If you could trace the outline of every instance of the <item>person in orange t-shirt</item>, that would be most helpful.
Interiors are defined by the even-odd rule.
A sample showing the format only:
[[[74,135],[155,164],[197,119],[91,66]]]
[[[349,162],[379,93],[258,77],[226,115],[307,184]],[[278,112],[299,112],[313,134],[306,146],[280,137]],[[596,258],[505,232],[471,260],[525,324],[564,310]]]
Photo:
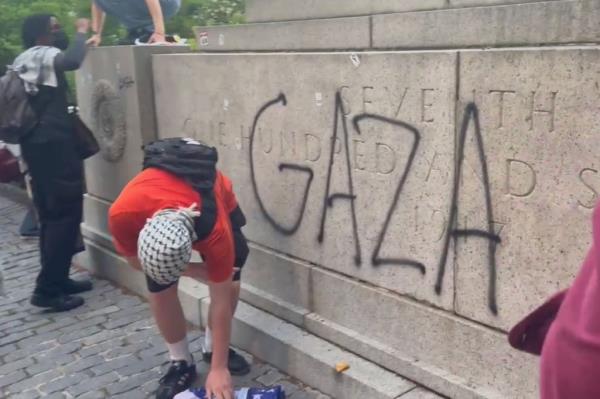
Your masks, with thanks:
[[[161,378],[156,399],[169,399],[189,388],[196,377],[196,371],[186,337],[186,323],[177,294],[177,282],[181,275],[208,281],[211,298],[209,320],[203,352],[203,359],[212,364],[206,383],[207,391],[217,398],[234,399],[230,374],[241,375],[249,373],[249,365],[243,357],[229,348],[232,317],[239,297],[241,269],[248,255],[247,243],[241,231],[245,218],[236,200],[231,181],[215,167],[217,160],[216,150],[191,139],[163,139],[145,147],[144,170],[128,183],[109,210],[109,226],[117,250],[135,268],[144,271],[149,292],[149,300],[154,318],[169,350],[171,365],[166,375]],[[203,263],[190,262],[193,249],[202,255]]]

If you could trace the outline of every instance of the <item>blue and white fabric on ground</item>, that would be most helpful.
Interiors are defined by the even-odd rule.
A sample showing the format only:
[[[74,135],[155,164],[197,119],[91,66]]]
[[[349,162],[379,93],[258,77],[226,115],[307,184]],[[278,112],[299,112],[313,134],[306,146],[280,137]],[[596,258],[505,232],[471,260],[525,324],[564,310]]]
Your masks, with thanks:
[[[284,399],[286,398],[284,390],[281,386],[276,386],[269,388],[246,388],[240,389],[235,392],[235,399]],[[174,399],[206,399],[206,393],[204,389],[190,389],[175,396]]]

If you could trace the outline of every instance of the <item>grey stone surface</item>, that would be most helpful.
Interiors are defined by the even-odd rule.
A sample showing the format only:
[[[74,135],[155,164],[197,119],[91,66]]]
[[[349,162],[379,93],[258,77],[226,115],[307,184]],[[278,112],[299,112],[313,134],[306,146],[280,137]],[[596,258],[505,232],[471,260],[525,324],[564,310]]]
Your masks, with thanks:
[[[244,231],[252,241],[312,264],[323,266],[385,288],[449,309],[453,307],[452,266],[449,261],[444,289],[440,296],[435,293],[436,268],[443,248],[443,236],[451,193],[456,77],[456,53],[367,53],[215,55],[189,55],[157,56],[154,61],[159,133],[161,137],[183,135],[193,136],[218,146],[221,169],[234,180],[236,193],[249,221]],[[329,193],[348,193],[350,173],[355,195],[356,230],[348,200],[336,199],[333,207],[324,207],[334,132],[337,137],[334,144]],[[301,279],[292,286],[281,281],[270,285],[269,290],[297,290],[301,296],[285,300],[306,308],[308,295]],[[250,163],[250,131],[257,111],[280,93],[286,94],[286,107],[279,100],[263,114],[258,123],[253,141],[253,167]],[[377,246],[380,257],[413,259],[423,263],[425,275],[416,267],[386,264],[374,266]],[[414,127],[419,133],[418,155],[409,167],[407,163],[415,142]],[[352,117],[361,115],[366,118],[359,123],[361,134],[352,126]],[[359,243],[361,256],[360,265],[354,264]],[[327,210],[322,237],[320,231],[323,211]],[[406,168],[411,170],[401,188],[400,182]],[[192,101],[189,96],[199,90],[204,94]],[[399,189],[402,195],[397,202],[393,199]],[[303,168],[299,170],[286,169],[286,165]],[[197,79],[191,79],[187,71],[193,71]]]
[[[83,222],[88,229],[92,229],[98,233],[103,235],[108,238],[110,238],[110,232],[108,226],[108,212],[112,203],[112,202],[104,200],[90,194],[85,194],[84,199],[84,222]]]
[[[450,242],[445,274],[438,274],[452,195],[453,160],[456,155],[455,124],[457,60],[456,54],[438,52],[430,53],[364,53],[355,58],[350,54],[157,56],[155,63],[160,135],[192,135],[219,147],[221,167],[234,180],[237,196],[249,219],[245,232],[255,245],[248,263],[247,289],[244,298],[261,308],[295,323],[294,313],[281,311],[280,300],[304,308],[341,328],[323,328],[307,318],[305,328],[366,357],[435,390],[457,397],[533,396],[537,392],[535,373],[519,371],[537,368],[526,358],[507,350],[505,335],[427,307],[428,303],[453,312],[461,297],[478,308],[477,320],[506,329],[503,320],[514,320],[525,313],[526,307],[507,308],[502,298],[497,298],[502,314],[498,317],[491,312],[487,297],[492,292],[487,281],[476,280],[481,276],[489,276],[487,258],[465,246],[463,238]],[[324,198],[332,193],[348,193],[348,160],[356,199],[357,229],[364,261],[359,265],[353,264],[356,247],[350,205],[340,200],[327,209],[322,244],[319,236]],[[482,216],[483,199],[460,196],[456,204],[460,210],[458,228],[468,229],[472,225],[464,212]],[[407,265],[378,265],[373,259],[379,241],[382,246],[381,257],[421,260],[425,265],[425,276]],[[461,194],[469,193],[464,187],[481,185],[479,165],[470,158],[459,186]],[[250,149],[252,127],[259,108],[279,93],[285,93],[286,103],[277,102],[260,115]],[[388,153],[376,153],[384,144],[398,152],[396,174],[386,175],[383,165],[390,165]],[[461,276],[454,276],[455,247],[470,259]],[[410,127],[416,127],[420,135],[419,149],[410,168]],[[194,104],[172,92],[193,91],[196,84],[206,94]],[[370,284],[422,301],[421,305],[410,305],[385,291],[368,288]],[[386,226],[394,193],[404,172],[408,176]],[[365,124],[359,133],[352,124],[353,116],[378,119]],[[178,78],[191,69],[203,77],[201,83]],[[339,276],[322,274],[323,267],[361,282],[351,285]],[[333,146],[333,164],[329,163],[331,137],[334,127],[341,143]],[[454,279],[465,279],[469,287],[461,293],[455,291]],[[337,121],[333,99],[336,88],[340,88]],[[280,168],[291,163],[302,169],[294,173]],[[332,172],[330,193],[325,194],[330,164]],[[256,75],[265,77],[259,85],[248,85]],[[512,261],[506,258],[495,266],[499,269]],[[349,142],[349,156],[345,156],[344,141]],[[494,219],[499,230],[503,219]],[[368,153],[369,143],[373,143],[374,152]],[[440,296],[435,289],[439,280]]]
[[[83,66],[77,73],[77,83],[78,101],[82,118],[93,131],[101,144],[102,152],[86,161],[86,180],[89,193],[107,200],[114,200],[124,185],[141,168],[142,160],[141,145],[156,137],[151,68],[151,54],[160,53],[186,52],[188,47],[176,46],[121,46],[94,49],[90,51]]]
[[[97,275],[115,282],[119,282],[120,285],[130,290],[138,295],[147,295],[146,281],[142,273],[139,273],[131,269],[123,258],[118,257],[114,252],[106,250],[104,246],[100,246],[89,239],[84,225],[82,231],[86,240],[86,252],[80,255],[76,258],[76,262]]]
[[[248,22],[258,22],[281,21],[326,18],[366,15],[381,13],[402,12],[416,10],[428,10],[446,7],[446,0],[346,0],[342,1],[336,0],[303,0],[301,7],[296,0],[248,0],[246,4],[246,18]]]
[[[297,0],[248,0],[246,6],[246,18],[248,22],[264,22],[320,19],[395,13],[455,8],[508,5],[541,2],[540,0],[417,0],[404,0],[400,1],[388,0],[346,0],[342,2],[334,0],[313,0],[303,1],[302,6],[298,6]],[[546,2],[559,0],[547,0]]]
[[[361,397],[388,399],[396,398],[414,387],[413,383],[330,343],[318,338],[291,324],[285,322],[242,302],[238,308],[234,322],[234,333],[232,339],[234,343],[248,350],[284,371],[299,378],[335,398]],[[347,361],[351,367],[344,373],[336,373],[335,366],[338,361]],[[269,382],[276,379],[273,374],[262,379]],[[208,298],[202,301],[204,306],[208,306]]]
[[[201,300],[209,295],[208,287],[188,277],[180,279],[178,290],[179,292],[179,296],[186,319],[189,322],[195,325],[201,325]]]
[[[291,50],[356,49],[364,49],[370,47],[370,22],[368,16],[351,18],[265,23],[195,28],[197,42],[200,50],[212,51]]]
[[[462,7],[485,6],[507,5],[510,4],[522,4],[527,3],[540,2],[540,0],[449,0],[449,7],[455,7],[457,8]],[[561,1],[559,0],[542,0],[546,2],[553,1]]]
[[[305,329],[343,347],[352,348],[353,352],[447,396],[455,398],[537,398],[537,359],[509,350],[505,335],[440,311],[359,283],[315,268],[312,272],[314,313],[306,317]]]
[[[598,42],[600,38],[600,28],[597,22],[600,17],[600,3],[594,0],[556,1],[488,7],[480,7],[382,15],[372,16],[373,30],[372,42],[374,48],[449,48],[506,46]]]
[[[416,388],[403,395],[399,398],[397,399],[442,399],[442,397],[430,391],[428,391],[422,388]]]
[[[164,370],[164,364],[168,361],[165,346],[151,320],[147,304],[138,298],[103,280],[94,279],[95,290],[84,294],[86,305],[68,313],[49,313],[33,307],[28,302],[33,287],[20,284],[23,278],[33,283],[38,266],[36,252],[37,244],[35,240],[22,241],[17,234],[19,225],[26,208],[0,196],[0,231],[4,234],[0,251],[0,267],[4,270],[7,296],[2,298],[1,313],[0,336],[5,336],[5,331],[13,328],[3,320],[18,321],[31,327],[30,335],[24,336],[12,343],[0,346],[0,397],[8,399],[71,398],[95,399],[110,398],[154,398],[158,379]],[[279,376],[267,380],[272,383],[287,386],[290,392],[313,392],[313,390],[281,373],[271,366],[251,358],[252,364],[252,374],[244,377],[234,377],[235,386],[262,386],[259,378],[264,375]],[[125,325],[109,329],[106,325],[133,313],[142,313],[144,309],[146,317],[145,323],[134,320]],[[200,331],[194,329],[189,332],[192,350],[199,351],[199,344],[204,338]],[[200,376],[196,383],[201,384],[208,367],[199,360]],[[84,273],[75,271],[74,278],[89,277]],[[57,326],[49,332],[46,327],[51,324]],[[140,336],[144,342],[136,342]],[[97,331],[94,336],[89,331]]]
[[[600,188],[597,131],[600,119],[597,109],[597,66],[600,61],[600,50],[595,48],[587,48],[546,50],[470,52],[461,55],[460,109],[472,100],[478,106],[490,180],[490,189],[495,221],[502,240],[496,251],[499,314],[496,318],[486,307],[488,290],[476,290],[476,285],[487,287],[490,273],[486,240],[471,239],[458,242],[463,249],[458,252],[456,263],[456,310],[460,314],[486,324],[506,328],[514,324],[527,311],[536,307],[545,297],[570,284],[582,263],[591,241],[591,210],[597,202]],[[484,226],[484,203],[481,199],[483,186],[474,181],[473,169],[467,167],[460,202],[465,205],[459,212],[459,220],[465,223],[460,227],[480,228]],[[473,129],[469,129],[465,155],[465,164],[477,165],[477,152],[473,139]]]
[[[302,326],[304,321],[304,316],[310,312],[306,309],[292,304],[283,300],[267,291],[261,290],[248,283],[243,283],[240,297],[246,302],[253,305],[289,322],[298,326]]]
[[[243,271],[243,288],[241,296],[245,301],[297,325],[302,325],[304,315],[309,312],[311,302],[310,279],[310,266],[289,258],[278,253],[256,245],[251,245],[251,251]]]

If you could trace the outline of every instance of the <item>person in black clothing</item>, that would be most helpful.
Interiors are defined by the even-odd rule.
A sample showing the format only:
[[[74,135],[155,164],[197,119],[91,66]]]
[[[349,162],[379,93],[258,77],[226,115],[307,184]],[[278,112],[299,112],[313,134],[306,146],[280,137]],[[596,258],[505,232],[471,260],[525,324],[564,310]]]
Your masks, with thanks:
[[[68,278],[73,254],[79,251],[78,244],[82,215],[84,187],[83,164],[76,150],[74,127],[68,112],[68,88],[65,72],[78,69],[86,56],[86,36],[90,25],[88,20],[82,18],[76,22],[77,32],[70,48],[68,38],[55,17],[50,15],[34,15],[25,19],[22,30],[22,36],[25,52],[16,59],[14,65],[21,66],[21,77],[30,96],[30,102],[39,118],[39,123],[21,142],[22,153],[32,179],[33,198],[40,222],[40,244],[41,268],[31,300],[32,305],[64,312],[84,304],[83,298],[75,295],[92,289],[92,281],[78,281]]]

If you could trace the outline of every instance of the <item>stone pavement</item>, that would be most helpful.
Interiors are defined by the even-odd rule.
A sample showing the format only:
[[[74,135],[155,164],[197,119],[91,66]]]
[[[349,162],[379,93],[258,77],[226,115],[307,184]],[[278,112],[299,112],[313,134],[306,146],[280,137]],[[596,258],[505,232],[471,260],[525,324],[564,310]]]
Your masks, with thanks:
[[[104,280],[94,279],[95,290],[84,294],[87,304],[69,313],[51,313],[33,307],[28,303],[39,265],[36,240],[22,240],[18,234],[18,229],[25,212],[24,207],[0,195],[0,267],[3,271],[6,297],[0,297],[0,398],[12,399],[41,398],[53,399],[64,398],[94,399],[99,398],[152,398],[159,378],[167,363],[166,349],[153,323],[147,303]],[[253,364],[251,374],[234,378],[235,386],[254,386],[282,384],[292,399],[313,398],[325,399],[329,397],[292,380],[274,368],[248,356]],[[206,375],[207,367],[198,359],[203,338],[200,330],[192,328],[189,335],[192,350],[196,355],[200,376]],[[82,273],[76,273],[76,277],[88,277]]]

